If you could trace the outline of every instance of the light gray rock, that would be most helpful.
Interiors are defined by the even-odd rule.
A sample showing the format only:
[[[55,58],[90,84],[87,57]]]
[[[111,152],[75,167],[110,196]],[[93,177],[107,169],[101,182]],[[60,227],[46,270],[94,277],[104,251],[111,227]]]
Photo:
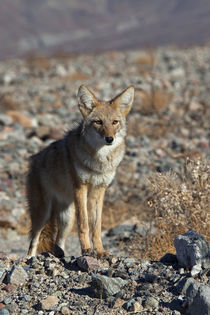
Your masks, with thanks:
[[[155,298],[151,296],[150,296],[146,298],[144,306],[147,308],[158,308],[159,304],[158,300]]]
[[[2,281],[3,281],[6,274],[6,266],[2,263],[0,263],[0,283],[2,283]]]
[[[28,276],[27,272],[20,266],[13,266],[11,270],[7,276],[7,282],[11,284],[20,285],[24,284]]]
[[[48,310],[52,307],[53,307],[59,303],[59,300],[57,296],[53,295],[49,296],[47,298],[40,301],[42,309],[44,310]]]
[[[138,300],[133,298],[133,299],[130,300],[126,302],[123,306],[128,312],[139,312],[143,310],[143,307],[141,303],[142,302],[140,297],[139,299],[138,297]]]
[[[10,313],[5,307],[0,310],[0,315],[10,315]]]
[[[13,123],[11,122],[13,122],[11,117],[5,114],[0,114],[0,125],[9,125]]]
[[[186,233],[185,234],[176,236],[174,240],[174,244],[176,249],[177,258],[180,265],[180,266],[185,267],[192,267],[196,265],[200,265],[205,268],[210,268],[210,244],[206,242],[203,236],[198,234],[194,231],[190,231]]]
[[[195,282],[191,284],[187,290],[186,294],[188,302],[188,311],[190,315],[210,315],[210,287],[202,284],[196,283]]]
[[[105,276],[97,275],[93,275],[92,278],[92,286],[96,296],[106,298],[110,296],[113,296],[119,292],[124,286],[128,284],[128,281],[126,280],[121,279],[120,277],[112,278]]]
[[[176,288],[179,294],[181,294],[185,295],[187,290],[190,285],[194,283],[194,279],[192,277],[190,278],[185,278],[180,280],[176,286]]]

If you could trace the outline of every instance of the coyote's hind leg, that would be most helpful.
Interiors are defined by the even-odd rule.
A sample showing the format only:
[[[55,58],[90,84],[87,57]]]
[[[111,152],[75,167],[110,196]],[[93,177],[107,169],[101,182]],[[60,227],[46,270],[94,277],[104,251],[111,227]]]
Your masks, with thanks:
[[[30,205],[31,223],[31,239],[28,251],[28,255],[30,256],[34,256],[36,255],[38,243],[41,232],[43,229],[45,225],[50,218],[51,212],[51,202],[48,200],[47,202],[45,199],[44,203],[42,199],[42,202],[37,202],[36,204]],[[39,209],[38,211],[36,210]]]
[[[75,209],[74,202],[72,202],[68,207],[63,210],[61,210],[57,211],[56,215],[58,226],[58,231],[56,241],[56,245],[62,249],[64,252],[65,248],[65,243],[66,239],[70,232],[73,226],[75,218]]]

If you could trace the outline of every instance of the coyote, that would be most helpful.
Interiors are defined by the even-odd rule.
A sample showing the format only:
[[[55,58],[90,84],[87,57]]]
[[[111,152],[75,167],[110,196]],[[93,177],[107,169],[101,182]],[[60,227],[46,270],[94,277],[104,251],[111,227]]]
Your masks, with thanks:
[[[31,219],[31,240],[28,255],[35,256],[37,249],[44,251],[51,251],[54,255],[58,247],[64,256],[65,241],[74,223],[75,211],[77,215],[79,239],[83,255],[96,253],[99,257],[107,254],[104,250],[101,238],[101,222],[103,201],[106,188],[113,180],[117,167],[123,158],[125,149],[126,123],[126,117],[130,110],[134,96],[134,87],[130,86],[110,101],[99,101],[96,97],[86,86],[81,85],[78,92],[78,106],[83,118],[81,122],[77,127],[70,131],[60,140],[54,142],[47,147],[31,157],[30,168],[27,176],[26,189],[29,211]],[[91,246],[89,232],[91,232],[93,250]],[[42,242],[46,243],[43,247]]]

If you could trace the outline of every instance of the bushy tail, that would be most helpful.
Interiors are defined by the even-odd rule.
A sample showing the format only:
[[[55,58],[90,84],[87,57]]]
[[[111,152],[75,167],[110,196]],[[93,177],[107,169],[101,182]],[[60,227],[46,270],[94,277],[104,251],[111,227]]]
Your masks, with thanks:
[[[64,252],[63,249],[58,246],[55,242],[58,230],[58,228],[55,216],[52,214],[50,219],[49,219],[41,233],[39,240],[38,246],[37,248],[40,253],[47,252],[48,252],[56,256],[57,257],[62,257],[64,256]]]
[[[40,253],[45,252],[49,252],[53,254],[54,254],[55,244],[55,238],[57,234],[57,226],[55,218],[52,214],[50,219],[49,219],[41,233],[40,238],[39,236],[38,250]]]

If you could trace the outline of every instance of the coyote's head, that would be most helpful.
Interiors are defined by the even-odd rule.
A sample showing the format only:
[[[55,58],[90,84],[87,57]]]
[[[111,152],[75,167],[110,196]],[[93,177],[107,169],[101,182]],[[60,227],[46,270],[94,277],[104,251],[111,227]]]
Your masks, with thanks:
[[[78,105],[84,119],[84,128],[86,135],[91,143],[95,146],[112,145],[120,140],[125,136],[126,128],[126,117],[130,110],[134,97],[134,87],[132,86],[129,87],[110,101],[99,101],[95,96],[86,86],[82,85],[79,89],[78,94]]]

